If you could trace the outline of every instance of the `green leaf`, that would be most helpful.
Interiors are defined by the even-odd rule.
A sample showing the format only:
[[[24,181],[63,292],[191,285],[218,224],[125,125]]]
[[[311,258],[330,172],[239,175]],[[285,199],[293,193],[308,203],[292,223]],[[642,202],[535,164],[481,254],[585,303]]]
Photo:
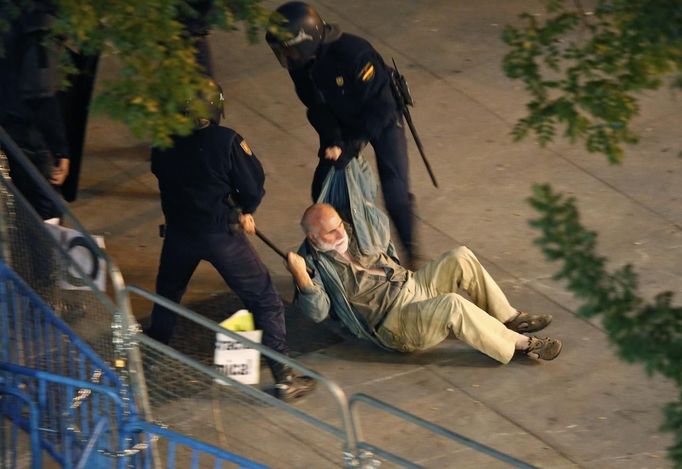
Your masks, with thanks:
[[[553,277],[566,282],[567,287],[582,303],[577,311],[578,315],[588,318],[599,317],[610,341],[616,346],[619,355],[628,362],[641,363],[649,374],[659,374],[673,381],[678,389],[682,389],[682,308],[673,305],[673,294],[669,292],[659,293],[652,303],[648,303],[638,294],[638,278],[630,264],[611,272],[606,269],[607,259],[597,254],[597,234],[582,226],[575,200],[555,191],[547,184],[536,184],[528,201],[540,217],[530,221],[530,225],[541,233],[534,243],[540,247],[548,260],[560,264],[559,270]],[[678,465],[682,464],[682,391],[680,400],[668,405],[665,410],[666,420],[663,428],[674,433],[675,443],[669,450],[669,457]]]

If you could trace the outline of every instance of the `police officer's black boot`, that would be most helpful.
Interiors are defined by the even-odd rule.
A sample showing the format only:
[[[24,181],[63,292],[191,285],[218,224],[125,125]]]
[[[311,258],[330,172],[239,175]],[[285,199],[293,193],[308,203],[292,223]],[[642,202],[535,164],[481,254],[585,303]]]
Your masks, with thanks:
[[[286,402],[290,402],[313,391],[316,386],[316,381],[311,377],[298,375],[287,365],[280,363],[274,363],[270,365],[275,381],[275,396],[280,399]]]

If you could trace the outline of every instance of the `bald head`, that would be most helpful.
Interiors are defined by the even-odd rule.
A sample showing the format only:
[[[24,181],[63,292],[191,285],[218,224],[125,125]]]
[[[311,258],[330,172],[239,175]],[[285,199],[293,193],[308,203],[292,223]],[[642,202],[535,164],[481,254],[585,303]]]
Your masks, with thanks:
[[[336,210],[331,205],[324,203],[317,203],[308,207],[304,212],[300,223],[306,235],[314,234],[318,234],[322,226],[325,222],[334,221],[333,218],[340,218]]]
[[[307,208],[304,213],[301,220],[301,225],[307,237],[318,250],[327,251],[334,249],[342,253],[346,251],[348,247],[348,238],[342,221],[336,210],[330,204],[317,203]]]

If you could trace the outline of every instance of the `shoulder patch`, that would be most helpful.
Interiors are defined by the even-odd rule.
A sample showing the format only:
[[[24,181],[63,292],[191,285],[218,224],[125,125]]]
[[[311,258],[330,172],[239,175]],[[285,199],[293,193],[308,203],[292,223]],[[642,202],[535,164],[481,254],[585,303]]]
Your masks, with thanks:
[[[337,76],[336,79],[336,83],[338,87],[342,87],[344,84],[344,80],[343,76]]]
[[[242,140],[240,144],[240,145],[244,152],[250,156],[254,155],[253,154],[250,148],[246,142],[245,140]]]
[[[375,70],[374,66],[371,62],[367,62],[358,75],[359,78],[364,82],[365,82],[369,81],[373,79],[375,74]]]

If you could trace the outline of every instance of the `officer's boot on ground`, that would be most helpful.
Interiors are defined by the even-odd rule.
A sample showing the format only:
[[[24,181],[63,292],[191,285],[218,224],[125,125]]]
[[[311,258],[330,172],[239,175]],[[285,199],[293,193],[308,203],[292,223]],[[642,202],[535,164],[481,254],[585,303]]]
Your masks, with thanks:
[[[316,382],[312,377],[299,375],[287,365],[279,363],[273,363],[271,369],[275,382],[275,396],[281,400],[286,402],[290,402],[313,391],[316,386]]]

